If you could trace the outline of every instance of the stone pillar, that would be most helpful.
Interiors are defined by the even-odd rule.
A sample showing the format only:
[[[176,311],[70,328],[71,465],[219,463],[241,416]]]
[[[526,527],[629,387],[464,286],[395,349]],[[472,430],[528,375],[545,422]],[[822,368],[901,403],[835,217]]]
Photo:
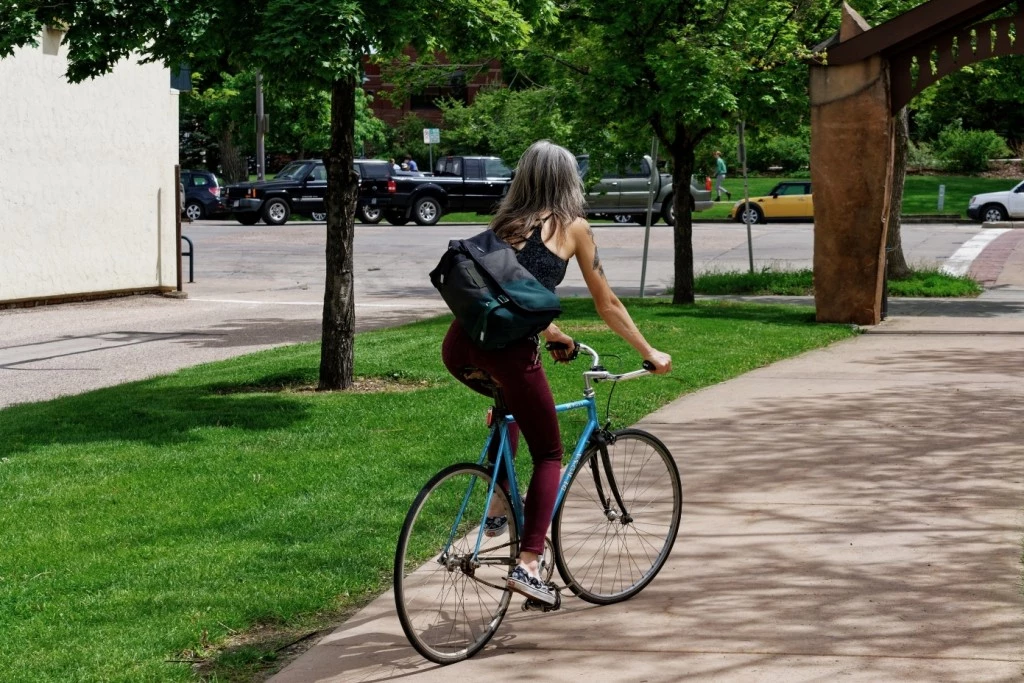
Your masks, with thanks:
[[[812,110],[811,171],[815,219],[814,248],[814,278],[816,314],[818,322],[836,322],[872,325],[880,322],[890,178],[894,151],[894,133],[887,64],[881,57],[873,57],[859,63],[842,66],[811,66],[810,93]],[[844,33],[861,29],[852,22],[844,21]]]

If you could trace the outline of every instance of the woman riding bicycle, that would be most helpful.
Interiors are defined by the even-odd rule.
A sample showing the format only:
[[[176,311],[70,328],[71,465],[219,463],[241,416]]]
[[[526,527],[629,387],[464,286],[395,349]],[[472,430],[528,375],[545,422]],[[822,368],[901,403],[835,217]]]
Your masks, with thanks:
[[[517,251],[517,260],[551,291],[563,280],[569,260],[575,256],[598,313],[607,325],[653,365],[653,373],[663,374],[671,371],[671,357],[649,345],[607,282],[591,228],[585,218],[583,189],[575,157],[567,150],[548,141],[537,141],[522,155],[511,183],[490,228]],[[484,350],[476,346],[457,321],[452,322],[442,346],[442,360],[452,375],[477,392],[491,397],[494,384],[500,388],[506,406],[515,419],[508,432],[514,449],[522,430],[533,460],[533,473],[525,500],[525,524],[521,535],[519,563],[506,581],[509,589],[548,604],[555,604],[555,595],[541,579],[538,565],[557,496],[562,456],[562,445],[554,400],[540,360],[539,338],[529,337],[499,350]],[[553,323],[541,333],[557,362],[568,362],[575,342]],[[501,534],[507,526],[507,510],[489,510],[484,532],[490,536]]]

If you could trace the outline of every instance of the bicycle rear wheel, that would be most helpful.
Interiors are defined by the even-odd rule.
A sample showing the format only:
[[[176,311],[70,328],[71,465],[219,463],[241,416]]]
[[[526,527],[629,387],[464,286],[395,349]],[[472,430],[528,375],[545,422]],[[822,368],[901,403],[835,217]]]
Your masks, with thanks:
[[[611,604],[634,596],[652,581],[667,560],[677,535],[681,517],[682,488],[677,466],[667,448],[656,437],[640,430],[629,429],[614,433],[604,446],[591,446],[581,459],[553,521],[553,539],[556,565],[568,588],[583,600],[597,604]]]
[[[514,514],[508,514],[508,531],[494,538],[483,536],[479,552],[473,557],[486,509],[486,498],[491,476],[484,467],[468,464],[457,464],[442,470],[427,483],[417,496],[407,516],[400,535],[394,564],[394,586],[397,611],[403,629],[413,647],[427,659],[440,664],[448,664],[468,658],[481,649],[496,631],[510,603],[511,593],[506,587],[506,579],[518,556],[518,530]],[[499,486],[494,493],[507,511],[511,510],[507,495]]]

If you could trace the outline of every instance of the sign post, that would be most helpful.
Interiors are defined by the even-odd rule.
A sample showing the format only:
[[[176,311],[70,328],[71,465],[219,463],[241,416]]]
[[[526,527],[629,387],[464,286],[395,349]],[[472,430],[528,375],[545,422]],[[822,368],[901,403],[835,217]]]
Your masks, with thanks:
[[[748,245],[749,267],[750,274],[754,273],[754,266],[751,229],[748,179],[747,158],[745,138],[745,119],[738,124],[737,129],[739,143],[738,146],[738,155],[739,161],[742,167],[744,183],[744,202],[743,209],[744,221],[746,228]]]
[[[659,173],[657,165],[658,151],[658,138],[654,137],[652,141],[652,148],[650,158],[650,174],[648,182],[648,195],[642,262],[639,296],[644,299],[645,291],[645,285],[650,233],[652,221],[652,210],[654,195],[656,191],[656,183],[659,178]]]
[[[434,171],[433,167],[432,148],[433,144],[439,144],[440,140],[440,130],[436,128],[423,128],[423,140],[424,144],[428,145],[429,155],[430,174]]]

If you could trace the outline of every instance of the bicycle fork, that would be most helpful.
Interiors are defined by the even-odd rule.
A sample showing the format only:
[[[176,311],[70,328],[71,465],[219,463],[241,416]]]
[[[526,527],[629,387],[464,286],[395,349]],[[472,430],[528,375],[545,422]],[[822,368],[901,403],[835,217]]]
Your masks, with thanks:
[[[631,524],[633,520],[622,499],[613,471],[607,447],[614,442],[609,440],[607,433],[602,430],[594,435],[593,440],[599,451],[601,463],[601,468],[598,467],[598,458],[591,458],[590,465],[597,494],[603,508],[603,513],[610,522],[618,521],[623,525]],[[604,470],[604,478],[612,495],[609,497],[605,495],[600,469]],[[612,499],[614,499],[617,510],[612,505]]]

